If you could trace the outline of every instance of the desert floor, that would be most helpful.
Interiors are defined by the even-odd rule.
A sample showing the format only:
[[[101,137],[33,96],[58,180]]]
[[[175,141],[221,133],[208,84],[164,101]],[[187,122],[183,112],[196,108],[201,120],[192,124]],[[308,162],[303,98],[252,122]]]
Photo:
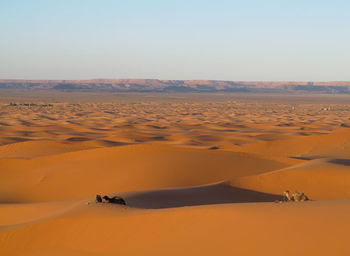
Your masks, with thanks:
[[[120,94],[4,92],[0,92],[0,255],[72,255],[203,255],[328,255],[350,255],[350,96],[297,96],[226,94]],[[284,190],[304,192],[312,200],[305,202],[278,203]],[[95,194],[117,194],[126,200],[127,206],[95,202]]]

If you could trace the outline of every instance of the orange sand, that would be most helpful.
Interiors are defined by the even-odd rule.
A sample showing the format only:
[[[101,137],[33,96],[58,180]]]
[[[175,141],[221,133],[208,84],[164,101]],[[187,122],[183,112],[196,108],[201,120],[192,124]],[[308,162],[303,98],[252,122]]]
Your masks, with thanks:
[[[350,131],[348,127],[350,106],[345,103],[340,104],[330,96],[323,98],[312,97],[308,98],[286,97],[279,101],[277,97],[267,103],[256,95],[240,97],[236,96],[180,95],[162,97],[148,94],[123,98],[109,95],[105,101],[98,98],[87,99],[84,95],[67,95],[67,102],[61,95],[41,98],[27,94],[0,98],[0,255],[216,255],[350,255],[348,234],[350,230]],[[313,201],[298,203],[275,203],[287,189],[306,193]],[[123,196],[128,206],[94,203],[95,194],[115,194]],[[9,101],[18,103],[37,102],[37,106],[8,106]],[[322,111],[326,101],[330,110]],[[48,102],[53,106],[39,106]]]

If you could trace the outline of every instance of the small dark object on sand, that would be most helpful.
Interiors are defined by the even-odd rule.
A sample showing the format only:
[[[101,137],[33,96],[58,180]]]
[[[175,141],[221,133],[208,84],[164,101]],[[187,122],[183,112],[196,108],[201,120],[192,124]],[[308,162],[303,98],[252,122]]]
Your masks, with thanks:
[[[96,202],[101,203],[102,203],[102,197],[101,196],[97,194],[96,197]]]
[[[126,205],[126,203],[124,199],[120,197],[116,196],[115,196],[111,198],[106,195],[102,198],[105,200],[109,202],[110,203],[125,205]]]

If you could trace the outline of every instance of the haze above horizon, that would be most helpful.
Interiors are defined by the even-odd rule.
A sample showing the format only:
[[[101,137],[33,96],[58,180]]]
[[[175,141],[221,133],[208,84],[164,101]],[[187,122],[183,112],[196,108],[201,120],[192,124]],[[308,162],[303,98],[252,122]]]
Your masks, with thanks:
[[[256,0],[236,1],[221,0],[215,1],[199,0],[159,1],[154,0],[146,1],[79,0],[73,1],[14,0],[0,2],[0,79],[79,79],[102,78],[149,78],[187,80],[191,79],[245,81],[343,81],[350,80],[349,64],[350,58],[350,34],[348,30],[350,26],[350,2],[342,0],[279,1],[275,0],[260,1]]]

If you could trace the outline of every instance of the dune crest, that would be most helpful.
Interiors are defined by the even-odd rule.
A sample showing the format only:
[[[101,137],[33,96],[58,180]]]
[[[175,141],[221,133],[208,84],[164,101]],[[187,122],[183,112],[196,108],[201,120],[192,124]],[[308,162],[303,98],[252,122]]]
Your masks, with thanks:
[[[0,183],[0,200],[3,200],[13,198],[14,202],[35,202],[55,200],[66,200],[90,197],[98,193],[104,194],[119,191],[124,191],[193,186],[222,181],[235,177],[275,170],[287,166],[287,164],[271,160],[267,160],[250,154],[244,153],[205,150],[159,145],[146,145],[139,144],[120,147],[102,148],[72,152],[28,160],[0,160],[0,167],[4,170],[3,175],[4,179]],[[219,160],[221,169],[215,168]],[[11,182],[11,186],[5,185]]]
[[[281,194],[285,190],[287,189],[291,191],[301,191],[307,194],[312,200],[325,200],[346,198],[350,198],[350,164],[343,164],[344,159],[320,159],[318,160],[313,160],[306,163],[286,168],[279,170],[251,176],[243,177],[231,180],[230,185],[242,188],[255,190],[267,193]]]

